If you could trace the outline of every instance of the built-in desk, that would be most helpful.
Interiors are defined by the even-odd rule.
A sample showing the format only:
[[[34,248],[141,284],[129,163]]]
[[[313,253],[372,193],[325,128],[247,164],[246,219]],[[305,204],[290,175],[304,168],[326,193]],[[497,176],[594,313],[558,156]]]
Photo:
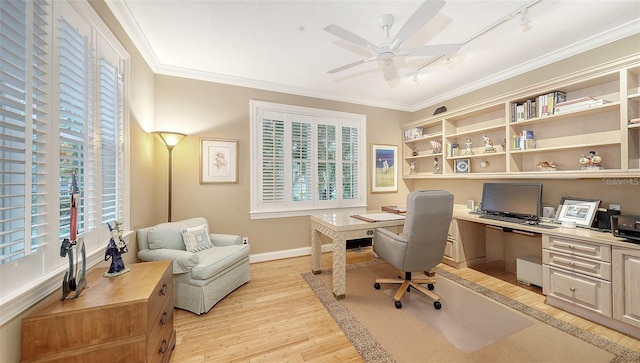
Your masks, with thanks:
[[[541,257],[543,292],[547,297],[547,303],[599,323],[640,338],[640,245],[628,242],[611,234],[583,228],[567,229],[557,224],[545,223],[538,225],[521,224],[485,219],[468,211],[464,205],[455,205],[448,249],[454,251],[443,262],[459,267],[471,267],[482,264],[502,263],[505,270],[515,272],[515,259],[532,254]]]

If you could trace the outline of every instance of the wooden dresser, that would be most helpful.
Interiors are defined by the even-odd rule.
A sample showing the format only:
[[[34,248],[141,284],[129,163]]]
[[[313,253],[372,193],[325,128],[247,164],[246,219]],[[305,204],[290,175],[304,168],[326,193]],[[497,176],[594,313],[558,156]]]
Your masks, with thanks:
[[[173,298],[172,263],[168,261],[148,262],[128,265],[131,271],[119,276],[110,278],[102,277],[107,268],[92,269],[87,275],[88,289],[84,290],[78,299],[52,302],[35,311],[22,321],[21,355],[22,362],[142,362],[168,362],[171,352],[175,346],[175,331],[173,327]]]

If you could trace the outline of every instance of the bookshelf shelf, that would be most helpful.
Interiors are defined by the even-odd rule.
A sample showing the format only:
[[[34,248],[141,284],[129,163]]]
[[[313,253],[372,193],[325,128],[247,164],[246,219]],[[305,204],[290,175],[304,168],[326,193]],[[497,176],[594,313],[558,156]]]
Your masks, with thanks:
[[[535,178],[564,179],[637,176],[640,166],[640,124],[628,124],[629,119],[640,117],[640,54],[600,65],[581,72],[577,72],[481,102],[410,123],[402,128],[403,132],[415,128],[422,128],[424,138],[405,142],[403,150],[404,159],[403,178],[410,179],[449,178],[472,179],[494,178],[519,179]],[[604,169],[591,171],[582,170],[578,159],[592,151],[601,156]],[[536,116],[543,109],[538,107],[537,102],[550,102],[565,108],[569,105],[582,104],[584,108],[570,109],[555,113],[556,107],[546,108],[550,115]],[[438,174],[422,172],[409,175],[411,162],[417,163],[416,170],[433,170],[433,165],[437,162],[443,172]],[[537,164],[543,161],[551,161],[557,165],[557,171],[538,170]],[[484,136],[489,137],[498,152],[484,153]],[[469,159],[468,172],[456,173],[456,165],[463,159]],[[431,140],[441,140],[443,153],[431,153]],[[530,148],[524,150],[517,146],[525,134],[532,140],[526,143]],[[512,122],[522,116],[517,106],[526,104],[527,110],[524,119]],[[458,144],[457,154],[451,155],[452,144]],[[468,146],[474,151],[472,155],[463,155]],[[419,156],[411,156],[414,150],[419,152]]]

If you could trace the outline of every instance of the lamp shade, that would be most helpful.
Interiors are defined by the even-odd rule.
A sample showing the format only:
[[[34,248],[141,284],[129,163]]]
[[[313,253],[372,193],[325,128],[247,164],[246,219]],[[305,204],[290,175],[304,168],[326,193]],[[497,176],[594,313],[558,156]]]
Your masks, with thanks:
[[[170,149],[171,149],[183,139],[187,136],[186,134],[174,132],[158,131],[154,132],[153,133],[153,134],[158,135],[162,140],[169,150]]]

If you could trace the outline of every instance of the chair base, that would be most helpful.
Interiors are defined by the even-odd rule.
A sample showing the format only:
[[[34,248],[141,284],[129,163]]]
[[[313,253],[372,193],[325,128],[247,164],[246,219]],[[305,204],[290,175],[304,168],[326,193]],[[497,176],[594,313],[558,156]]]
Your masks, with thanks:
[[[405,293],[410,291],[411,287],[416,290],[434,300],[434,308],[440,309],[442,305],[439,296],[431,291],[435,287],[433,286],[436,282],[435,279],[427,278],[411,279],[411,272],[405,272],[405,279],[397,278],[377,278],[373,287],[380,290],[380,284],[399,284],[401,285],[395,294],[394,299],[396,308],[400,309],[402,306],[401,300]],[[423,287],[424,283],[428,285],[428,288]]]

